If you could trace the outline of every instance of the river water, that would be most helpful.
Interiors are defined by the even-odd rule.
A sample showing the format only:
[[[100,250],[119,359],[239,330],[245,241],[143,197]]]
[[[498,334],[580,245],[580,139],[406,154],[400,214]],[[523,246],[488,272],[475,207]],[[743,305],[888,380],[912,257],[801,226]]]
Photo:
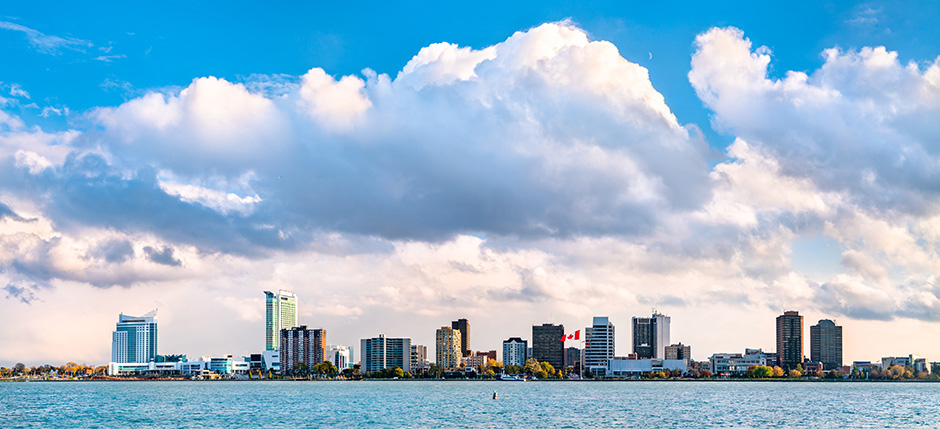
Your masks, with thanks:
[[[56,382],[0,383],[0,428],[28,427],[33,428],[65,427],[88,428],[135,427],[418,427],[562,427],[581,428],[614,427],[686,428],[843,427],[940,427],[940,383],[786,382],[523,382],[477,381],[401,381],[315,382],[210,381],[198,382]]]

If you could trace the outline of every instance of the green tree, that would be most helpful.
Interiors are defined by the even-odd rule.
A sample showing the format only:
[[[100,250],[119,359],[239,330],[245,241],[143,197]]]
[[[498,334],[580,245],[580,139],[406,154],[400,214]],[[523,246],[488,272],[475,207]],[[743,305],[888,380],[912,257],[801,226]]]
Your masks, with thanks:
[[[542,370],[546,373],[547,377],[551,377],[555,375],[556,372],[554,368],[550,363],[546,362],[541,362],[540,365]]]
[[[299,362],[293,366],[291,375],[302,377],[307,377],[309,374],[309,369],[308,365],[304,362]]]
[[[833,369],[826,374],[826,378],[831,379],[836,379],[841,377],[841,373],[837,370]]]
[[[524,372],[529,375],[535,375],[539,371],[543,369],[537,360],[531,358],[526,361],[526,363],[524,368]]]

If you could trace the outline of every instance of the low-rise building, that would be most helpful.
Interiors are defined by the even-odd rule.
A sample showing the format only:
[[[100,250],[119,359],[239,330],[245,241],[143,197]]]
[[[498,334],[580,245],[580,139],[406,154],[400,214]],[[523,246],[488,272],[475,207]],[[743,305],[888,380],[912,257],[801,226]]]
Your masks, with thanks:
[[[688,360],[684,359],[678,360],[652,359],[631,359],[623,357],[616,357],[608,360],[605,376],[608,378],[618,378],[625,377],[640,376],[654,372],[662,372],[666,370],[684,372],[688,371]]]
[[[691,359],[691,348],[687,345],[683,345],[680,341],[680,343],[667,346],[665,350],[665,358],[669,360]]]
[[[768,360],[764,353],[759,349],[746,349],[745,354],[735,353],[717,353],[712,355],[709,359],[709,363],[710,371],[717,375],[732,376],[739,376],[746,375],[749,367],[753,365],[768,365]],[[769,365],[775,364],[771,361]]]

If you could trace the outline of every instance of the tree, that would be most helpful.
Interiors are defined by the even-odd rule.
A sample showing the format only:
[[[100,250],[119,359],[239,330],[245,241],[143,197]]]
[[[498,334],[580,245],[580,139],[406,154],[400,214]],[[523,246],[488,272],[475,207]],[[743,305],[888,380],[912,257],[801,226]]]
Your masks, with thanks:
[[[774,366],[772,370],[773,376],[774,377],[781,377],[784,375],[784,371],[781,367],[777,366]]]
[[[526,361],[526,363],[524,368],[524,372],[529,375],[535,375],[539,371],[543,369],[537,360],[531,358]]]
[[[496,373],[502,373],[503,371],[503,363],[497,361],[493,359],[489,359],[488,362],[488,367]]]
[[[312,368],[313,373],[320,375],[326,375],[332,377],[338,373],[338,369],[336,367],[333,363],[328,361],[326,361],[315,364]]]
[[[831,379],[836,379],[841,377],[841,376],[840,372],[834,369],[833,369],[826,374],[826,378]]]
[[[505,373],[510,374],[520,374],[524,372],[524,368],[522,366],[514,365],[510,365],[505,368]]]
[[[797,378],[802,377],[803,373],[798,369],[793,369],[788,372],[788,377],[793,378]]]
[[[304,362],[299,362],[293,366],[291,375],[306,377],[309,375],[309,369],[308,365]]]
[[[541,365],[541,369],[545,372],[547,376],[554,376],[556,372],[554,368],[550,363],[546,362],[541,362],[540,367]]]

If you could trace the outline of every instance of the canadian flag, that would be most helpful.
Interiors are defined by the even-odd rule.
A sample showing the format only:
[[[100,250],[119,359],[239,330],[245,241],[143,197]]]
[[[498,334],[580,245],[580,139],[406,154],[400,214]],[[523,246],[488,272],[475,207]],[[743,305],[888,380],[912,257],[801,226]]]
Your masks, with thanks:
[[[578,330],[574,332],[576,333],[566,335],[561,337],[560,341],[563,342],[567,340],[579,340],[580,338],[580,330]]]

